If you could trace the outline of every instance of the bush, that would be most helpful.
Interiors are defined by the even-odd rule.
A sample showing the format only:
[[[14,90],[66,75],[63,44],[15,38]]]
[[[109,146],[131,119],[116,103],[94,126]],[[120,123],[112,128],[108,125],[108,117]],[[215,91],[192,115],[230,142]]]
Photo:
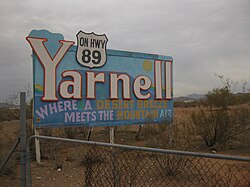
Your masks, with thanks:
[[[214,90],[210,91],[206,95],[205,107],[201,108],[196,112],[191,115],[191,119],[196,129],[198,134],[204,141],[207,146],[217,148],[231,140],[233,140],[238,135],[244,133],[249,130],[250,116],[250,112],[248,108],[244,108],[239,105],[234,104],[240,104],[239,99],[232,93],[231,89],[232,85],[237,85],[233,82],[223,76],[215,75],[219,77],[224,86],[225,87],[213,89]]]
[[[239,104],[250,103],[250,93],[240,93],[235,96],[237,100],[237,101]]]
[[[230,106],[234,104],[235,104],[236,101],[234,96],[232,92],[227,88],[229,87],[224,87],[222,88],[216,88],[211,91],[210,90],[206,96],[207,98],[206,103],[208,106],[219,107],[225,109],[226,109]]]
[[[192,114],[191,117],[193,123],[196,129],[198,134],[205,142],[206,146],[210,147],[217,148],[226,143],[230,140],[232,140],[238,135],[246,132],[249,128],[250,118],[250,114],[249,109],[243,108],[238,108],[229,110],[229,109],[220,108],[214,109],[209,107],[205,109],[201,109],[197,112]]]
[[[2,107],[4,108],[0,108],[0,123],[1,121],[5,121],[18,120],[20,118],[19,113],[19,109],[13,109],[6,107]]]

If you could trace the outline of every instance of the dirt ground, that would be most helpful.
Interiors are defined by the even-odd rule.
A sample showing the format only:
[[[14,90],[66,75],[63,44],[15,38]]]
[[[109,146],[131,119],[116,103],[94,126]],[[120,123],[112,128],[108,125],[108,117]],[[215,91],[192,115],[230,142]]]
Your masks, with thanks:
[[[31,166],[32,176],[32,185],[35,187],[68,187],[83,186],[84,182],[84,168],[80,163],[81,161],[80,157],[84,151],[81,145],[55,142],[41,142],[42,156],[42,163],[37,165],[33,155]],[[169,127],[143,126],[142,132],[139,138],[135,138],[137,134],[138,126],[122,126],[117,128],[115,140],[115,143],[150,147],[169,148],[168,146],[170,135]],[[189,115],[196,108],[177,108],[175,111],[175,121],[174,125],[176,126],[172,131],[173,142],[176,144],[175,149],[183,149],[191,151],[206,152],[210,152],[212,151],[205,147],[200,138],[194,135],[191,130],[187,135],[186,130],[192,127],[187,127],[189,123]],[[1,161],[3,160],[18,136],[19,132],[19,121],[0,122],[0,157]],[[6,167],[4,171],[0,176],[0,187],[20,186],[20,161],[19,150],[17,150]],[[243,137],[244,142],[234,141],[218,152],[220,154],[232,155],[250,157],[250,139],[248,135],[247,137]],[[51,135],[61,137],[67,137],[72,136],[72,138],[81,139],[86,139],[88,129],[82,128],[76,130],[72,129],[64,130],[60,129],[44,130],[40,130],[41,135]],[[94,129],[90,139],[94,141],[108,142],[109,138],[108,129],[99,127]],[[32,130],[28,130],[28,135]]]

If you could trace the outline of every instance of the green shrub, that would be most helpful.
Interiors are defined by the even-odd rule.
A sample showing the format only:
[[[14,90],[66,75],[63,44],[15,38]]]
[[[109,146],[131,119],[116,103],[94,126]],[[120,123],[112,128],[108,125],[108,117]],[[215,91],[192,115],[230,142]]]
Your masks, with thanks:
[[[217,107],[221,108],[226,109],[230,106],[236,103],[235,97],[234,96],[232,92],[226,87],[222,88],[216,88],[211,91],[210,90],[206,96],[207,98],[206,103],[208,106]]]

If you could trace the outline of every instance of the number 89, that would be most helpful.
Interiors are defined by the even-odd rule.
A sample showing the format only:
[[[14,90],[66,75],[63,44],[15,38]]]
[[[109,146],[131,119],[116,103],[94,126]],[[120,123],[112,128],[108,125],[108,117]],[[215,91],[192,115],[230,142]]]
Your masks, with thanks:
[[[82,51],[82,61],[85,63],[90,63],[92,60],[92,63],[97,64],[99,64],[101,61],[101,52],[96,50],[93,50],[91,55],[91,51],[87,49],[86,49]]]

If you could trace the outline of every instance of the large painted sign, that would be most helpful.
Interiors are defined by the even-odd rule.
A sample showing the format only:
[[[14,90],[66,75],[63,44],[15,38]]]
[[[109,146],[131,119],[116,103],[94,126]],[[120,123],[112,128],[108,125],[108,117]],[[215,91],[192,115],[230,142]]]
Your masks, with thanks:
[[[154,123],[165,121],[172,122],[173,118],[173,96],[172,65],[173,59],[169,56],[165,56],[132,52],[106,49],[108,40],[106,35],[98,35],[94,33],[87,33],[80,31],[76,36],[77,46],[74,45],[74,41],[64,40],[63,34],[57,34],[44,30],[33,30],[26,39],[32,48],[34,93],[34,123],[36,127],[78,126],[111,126],[137,124]]]

